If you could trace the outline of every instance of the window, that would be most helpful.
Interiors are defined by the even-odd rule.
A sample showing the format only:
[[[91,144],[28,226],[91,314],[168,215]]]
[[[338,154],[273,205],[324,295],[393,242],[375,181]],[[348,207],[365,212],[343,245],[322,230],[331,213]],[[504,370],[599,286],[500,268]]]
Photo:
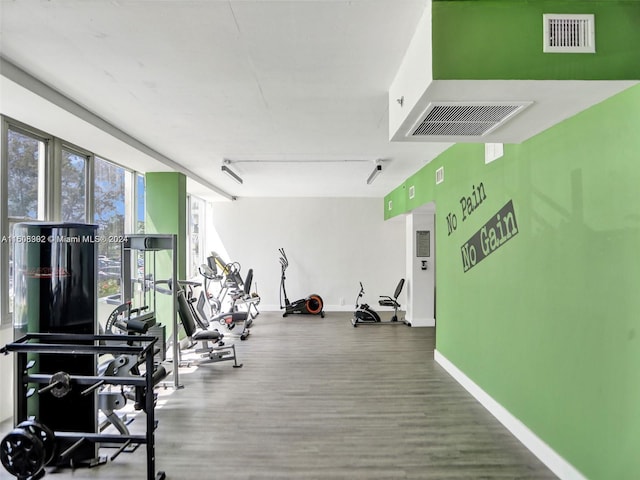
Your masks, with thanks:
[[[3,116],[0,116],[1,133],[0,138],[2,168],[0,182],[0,187],[6,200],[0,207],[0,235],[3,241],[0,245],[0,324],[11,324],[13,308],[13,245],[11,241],[14,225],[26,221],[56,221],[97,224],[101,241],[96,244],[98,259],[98,296],[102,298],[119,294],[121,242],[108,240],[122,238],[125,233],[144,233],[145,209],[145,192],[144,175],[126,169],[104,159],[95,157],[93,153]]]
[[[125,230],[125,169],[100,158],[95,157],[94,199],[94,221],[98,226],[98,234],[104,241],[97,242],[98,252],[98,297],[101,298],[119,294],[120,288],[121,258],[121,242],[107,240],[124,236]]]
[[[205,264],[204,245],[204,231],[205,201],[191,195],[188,198],[188,214],[189,223],[188,228],[189,242],[188,246],[189,250],[189,271],[186,273],[193,278],[198,275],[200,265]]]
[[[87,194],[86,187],[86,183],[88,156],[63,148],[62,152],[61,175],[61,220],[67,222],[72,222],[85,223],[87,219],[86,210]]]
[[[134,233],[141,234],[145,232],[145,182],[144,175],[140,174],[136,174],[136,183],[135,192],[136,196],[135,211],[135,220]]]
[[[7,213],[8,221],[6,225],[7,230],[3,234],[3,238],[9,239],[2,248],[3,278],[2,287],[2,317],[0,323],[10,323],[13,310],[14,288],[14,267],[13,257],[14,253],[13,230],[16,224],[25,221],[36,221],[45,219],[45,167],[49,153],[48,148],[51,140],[46,137],[15,126],[8,126],[6,141],[6,157]]]
[[[8,216],[16,221],[23,220],[33,220],[44,219],[44,169],[47,143],[43,138],[39,138],[13,128],[9,128],[8,133],[7,177],[8,181],[7,191],[8,195]]]

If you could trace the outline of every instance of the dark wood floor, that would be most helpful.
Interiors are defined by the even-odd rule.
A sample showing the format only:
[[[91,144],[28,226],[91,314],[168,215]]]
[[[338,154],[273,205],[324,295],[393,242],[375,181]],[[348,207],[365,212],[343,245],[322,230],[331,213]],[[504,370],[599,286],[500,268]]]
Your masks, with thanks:
[[[410,328],[403,325],[351,327],[349,313],[328,313],[326,318],[298,316],[283,317],[278,313],[261,313],[248,340],[236,344],[244,369],[233,369],[230,362],[205,365],[181,376],[185,389],[160,391],[157,436],[157,469],[166,472],[168,479],[327,479],[547,479],[556,478],[433,360],[435,330],[431,328]],[[48,471],[46,478],[145,479],[145,459],[143,446],[136,453],[120,455],[113,463],[90,469]],[[1,471],[0,478],[8,478],[7,472]]]

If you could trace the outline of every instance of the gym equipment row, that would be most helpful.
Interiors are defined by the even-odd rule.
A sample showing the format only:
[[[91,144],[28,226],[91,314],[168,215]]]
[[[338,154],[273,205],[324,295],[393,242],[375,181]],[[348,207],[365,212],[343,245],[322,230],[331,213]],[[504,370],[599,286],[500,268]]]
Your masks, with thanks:
[[[164,326],[156,323],[158,281],[156,259],[160,251],[171,255],[170,267],[163,267],[169,278],[177,278],[176,235],[129,235],[121,244],[120,295],[110,295],[107,302],[117,304],[102,328],[97,321],[97,269],[95,236],[98,226],[84,223],[18,223],[13,231],[19,236],[53,239],[43,243],[17,243],[14,252],[15,273],[14,341],[1,348],[0,353],[15,353],[14,428],[0,443],[0,460],[8,472],[22,480],[33,480],[45,476],[45,467],[57,468],[101,465],[109,460],[99,454],[102,448],[117,448],[110,459],[115,460],[121,453],[135,451],[141,444],[147,448],[147,479],[165,479],[164,472],[155,472],[155,388],[169,375],[173,375],[173,386],[180,389],[179,368],[183,363],[181,347],[192,349],[198,356],[198,363],[232,361],[235,368],[243,367],[237,360],[235,345],[223,342],[223,333],[209,329],[209,319],[199,317],[195,307],[196,297],[187,293],[193,286],[167,281],[170,304],[168,322],[172,328],[170,343],[172,369],[163,365],[167,351]],[[126,416],[117,414],[130,400],[135,411],[143,411],[146,417],[145,434],[131,434]],[[250,270],[242,292],[228,292],[235,302],[249,292],[253,274]],[[234,312],[233,318],[249,320],[250,312]],[[187,338],[178,338],[180,326]],[[250,300],[255,308],[259,298]]]
[[[251,292],[251,287],[253,276],[253,270],[249,269],[244,280],[241,274],[241,266],[239,262],[227,262],[215,251],[207,259],[207,263],[199,266],[199,273],[203,276],[205,293],[209,302],[212,313],[215,316],[224,312],[239,312],[239,306],[245,306],[250,320],[254,320],[259,313],[257,306],[260,302],[260,298],[257,292]],[[214,282],[219,283],[217,295],[210,292],[210,286]],[[230,302],[228,308],[223,308],[225,301]],[[249,327],[251,322],[249,321],[245,327]]]
[[[44,477],[46,465],[75,467],[78,462],[94,465],[107,462],[97,455],[100,444],[121,444],[120,448],[110,457],[111,462],[129,446],[144,444],[146,448],[146,478],[160,480],[166,478],[165,472],[155,472],[155,431],[156,427],[154,386],[165,373],[153,365],[157,337],[136,335],[134,345],[123,343],[121,335],[58,334],[54,333],[30,333],[0,348],[0,354],[16,353],[16,407],[14,420],[15,428],[0,441],[0,460],[7,471],[21,480],[33,480]],[[37,416],[31,415],[35,404],[47,403],[68,415],[69,411],[63,411],[65,398],[74,394],[79,397],[95,398],[103,388],[111,385],[132,387],[146,416],[146,430],[143,435],[98,433],[96,429],[85,431],[67,431],[44,425]],[[86,375],[76,371],[60,371],[53,373],[40,373],[51,358],[62,357],[71,365],[82,357],[91,359],[104,354],[137,358],[136,365],[144,365],[144,374],[135,375],[129,370],[116,375]],[[29,401],[33,397],[37,402]]]
[[[127,242],[123,244],[122,261],[122,280],[124,299],[130,302],[136,299],[136,294],[145,298],[137,299],[138,304],[149,305],[150,311],[156,311],[156,293],[169,296],[172,315],[172,335],[169,342],[172,364],[173,388],[179,389],[183,387],[179,378],[179,367],[193,363],[201,364],[232,360],[235,368],[242,367],[237,361],[235,345],[223,342],[224,333],[210,329],[210,324],[207,318],[201,318],[196,312],[193,305],[194,301],[193,288],[201,284],[197,282],[183,281],[172,281],[177,276],[176,255],[176,235],[130,235]],[[168,279],[157,279],[156,255],[163,251],[170,252],[173,260],[173,266]],[[185,361],[185,352],[192,350],[201,358],[196,362]],[[136,278],[131,271],[132,259],[139,258],[140,264]],[[177,336],[181,326],[186,338],[181,339]],[[197,343],[201,346],[193,348]]]

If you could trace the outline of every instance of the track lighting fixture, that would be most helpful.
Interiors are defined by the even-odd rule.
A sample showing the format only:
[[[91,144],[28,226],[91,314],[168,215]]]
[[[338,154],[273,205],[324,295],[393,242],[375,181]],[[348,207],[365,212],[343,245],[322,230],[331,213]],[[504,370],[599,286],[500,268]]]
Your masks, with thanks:
[[[373,170],[367,179],[366,183],[369,185],[373,183],[373,182],[382,171],[382,167],[381,162],[377,161]]]
[[[235,181],[240,184],[243,184],[243,179],[226,165],[222,165],[221,170],[231,178]]]

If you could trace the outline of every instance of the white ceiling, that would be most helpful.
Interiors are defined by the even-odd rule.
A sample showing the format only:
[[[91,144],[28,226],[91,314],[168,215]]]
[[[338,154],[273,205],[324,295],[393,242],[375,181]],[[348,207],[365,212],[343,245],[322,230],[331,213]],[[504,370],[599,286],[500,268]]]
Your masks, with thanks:
[[[389,141],[389,110],[388,93],[425,8],[431,8],[426,0],[0,0],[0,112],[141,172],[178,170],[189,176],[189,191],[206,198],[327,196],[382,197],[450,146],[449,142]],[[524,100],[532,103],[516,120],[479,141],[517,143],[628,86],[630,82],[434,81],[414,106],[418,114],[433,100]],[[238,186],[220,171],[225,158],[245,182]],[[382,173],[371,186],[365,183],[377,160],[382,161]]]
[[[177,163],[206,182],[236,196],[383,196],[450,144],[391,144],[388,139],[388,90],[425,7],[425,0],[320,0],[312,1],[122,0],[100,1],[72,0],[1,0],[0,22],[1,34],[0,53],[3,58],[156,152]],[[113,160],[140,169],[165,169],[119,142],[85,122],[70,118],[61,108],[32,94],[23,81],[4,75],[0,100],[3,114],[17,117]],[[245,181],[239,186],[221,173],[222,159],[273,160],[269,163],[250,162],[231,165]],[[376,159],[383,159],[383,172],[371,186],[365,184]]]

